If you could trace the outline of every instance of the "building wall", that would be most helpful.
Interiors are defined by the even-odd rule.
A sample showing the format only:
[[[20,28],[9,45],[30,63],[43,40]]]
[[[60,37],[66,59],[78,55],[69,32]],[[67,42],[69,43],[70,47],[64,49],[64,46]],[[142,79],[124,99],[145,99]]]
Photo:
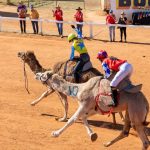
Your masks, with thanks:
[[[120,15],[120,14],[123,10],[125,12],[128,19],[128,20],[132,20],[132,13],[136,11],[136,12],[139,11],[143,11],[150,10],[150,0],[101,0],[102,8],[102,9],[106,7],[109,8],[109,2],[110,4],[110,10],[111,8],[114,12],[117,18],[118,19]]]

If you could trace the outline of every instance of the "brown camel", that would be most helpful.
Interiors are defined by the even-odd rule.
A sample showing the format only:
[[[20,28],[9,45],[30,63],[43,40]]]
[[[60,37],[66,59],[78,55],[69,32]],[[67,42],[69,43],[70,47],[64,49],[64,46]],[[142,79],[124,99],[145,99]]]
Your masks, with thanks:
[[[95,141],[97,138],[97,134],[93,132],[89,125],[87,121],[87,117],[93,115],[97,113],[101,113],[102,115],[102,111],[97,111],[100,109],[107,111],[111,108],[101,103],[102,97],[100,97],[100,100],[97,106],[96,96],[99,95],[99,89],[100,87],[100,92],[107,94],[111,92],[110,83],[110,81],[99,76],[100,77],[94,77],[90,79],[85,83],[80,84],[70,83],[66,81],[60,76],[57,74],[53,74],[53,72],[51,71],[47,71],[43,73],[37,73],[36,76],[36,80],[40,80],[59,92],[63,93],[68,96],[70,96],[77,99],[78,101],[79,106],[77,110],[74,114],[63,127],[58,130],[52,132],[52,137],[57,137],[61,134],[78,119],[81,118],[84,124],[88,134],[92,141]],[[111,141],[103,145],[107,147],[124,138],[128,136],[131,126],[137,131],[138,135],[141,140],[142,144],[142,150],[146,150],[149,146],[149,141],[147,136],[145,132],[145,128],[147,115],[149,111],[149,106],[148,102],[146,98],[142,92],[130,93],[126,92],[123,88],[124,83],[126,84],[126,80],[124,80],[119,84],[118,89],[120,89],[120,98],[117,107],[114,107],[110,110],[113,112],[117,112],[126,111],[125,118],[125,124],[121,134]],[[108,97],[111,98],[110,94]],[[99,107],[99,109],[94,108]]]
[[[69,76],[72,72],[73,68],[76,64],[77,63],[77,59],[73,60],[75,61],[65,61],[56,63],[53,67],[53,72],[58,74],[64,78],[68,81],[70,82],[74,82],[76,80],[70,76]],[[41,66],[34,53],[35,52],[29,51],[25,52],[20,52],[18,53],[18,57],[20,57],[23,61],[23,62],[28,64],[33,73],[35,74],[39,72],[43,72],[47,70],[52,70],[50,69],[46,69]],[[92,68],[82,73],[80,80],[80,83],[83,83],[96,76],[103,76],[96,68]],[[66,121],[67,119],[68,109],[68,105],[67,96],[60,92],[57,92],[58,96],[59,96],[65,110],[63,118],[57,119],[60,121]],[[49,86],[48,90],[43,93],[38,99],[34,100],[31,104],[33,106],[39,102],[45,97],[46,97],[52,93],[56,91],[55,90]],[[113,118],[113,123],[116,124],[115,113],[112,114]],[[122,120],[124,120],[122,113],[119,113],[121,117]],[[68,66],[66,69],[66,65]]]

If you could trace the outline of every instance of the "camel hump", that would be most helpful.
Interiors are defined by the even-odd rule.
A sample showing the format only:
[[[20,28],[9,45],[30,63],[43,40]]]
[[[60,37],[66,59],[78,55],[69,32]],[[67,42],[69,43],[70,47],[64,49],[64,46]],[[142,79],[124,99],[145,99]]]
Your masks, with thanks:
[[[110,94],[111,93],[110,82],[110,81],[106,79],[102,79],[100,83],[100,91],[101,93],[105,93]]]
[[[69,76],[73,74],[75,68],[79,60],[79,58],[77,57],[75,58],[74,59],[70,61],[71,60],[66,61],[64,65],[64,71],[63,71],[65,76],[69,75]],[[84,68],[80,71],[83,72],[87,71],[92,68],[93,68],[92,64],[89,60],[83,67]]]
[[[106,113],[107,111],[109,114],[110,108],[110,107],[108,106],[113,105],[114,101],[113,103],[112,96],[111,97],[112,93],[110,86],[110,81],[106,79],[102,79],[100,82],[99,89],[98,98],[96,98],[96,100],[98,107]]]
[[[142,84],[138,84],[140,85],[133,85],[128,88],[126,88],[123,90],[129,93],[139,93],[137,92],[141,91],[142,87]]]

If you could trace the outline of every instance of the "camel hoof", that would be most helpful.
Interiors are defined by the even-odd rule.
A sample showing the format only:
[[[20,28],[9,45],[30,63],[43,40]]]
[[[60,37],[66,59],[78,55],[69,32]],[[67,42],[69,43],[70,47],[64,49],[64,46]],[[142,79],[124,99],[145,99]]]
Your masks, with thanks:
[[[31,105],[31,106],[35,106],[36,103],[32,102]]]
[[[92,142],[96,141],[98,137],[96,133],[92,133],[94,134],[91,134],[91,140]]]
[[[111,142],[106,142],[108,143],[104,143],[105,148],[106,147],[109,147],[111,144]]]
[[[60,135],[55,131],[54,130],[51,134],[52,137],[58,137]]]
[[[61,122],[67,122],[67,119],[66,118],[62,118],[56,117],[55,120]]]

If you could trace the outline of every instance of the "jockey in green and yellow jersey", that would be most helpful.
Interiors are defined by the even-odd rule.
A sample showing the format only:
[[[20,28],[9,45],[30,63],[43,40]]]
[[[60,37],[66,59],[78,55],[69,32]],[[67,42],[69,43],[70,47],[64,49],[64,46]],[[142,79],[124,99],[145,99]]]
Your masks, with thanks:
[[[74,75],[76,84],[77,83],[79,83],[80,73],[81,73],[84,66],[89,60],[90,62],[90,57],[89,57],[87,49],[84,44],[82,35],[80,31],[76,28],[74,27],[76,26],[72,25],[70,26],[76,31],[77,35],[72,33],[68,35],[68,41],[73,43],[71,47],[71,51],[70,60],[73,60],[74,58],[74,52],[77,51],[80,55],[79,61],[78,62],[74,70]]]

